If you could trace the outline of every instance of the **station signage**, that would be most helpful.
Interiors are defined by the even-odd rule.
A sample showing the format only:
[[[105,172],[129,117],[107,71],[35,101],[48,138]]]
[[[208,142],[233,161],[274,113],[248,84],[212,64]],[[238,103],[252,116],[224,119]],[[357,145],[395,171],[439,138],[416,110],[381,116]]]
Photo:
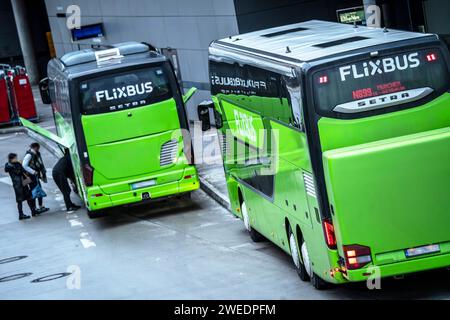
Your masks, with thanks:
[[[94,24],[82,26],[78,29],[75,28],[71,30],[72,35],[72,39],[73,41],[77,41],[95,38],[99,38],[104,37],[104,28],[103,23],[96,23],[98,24]]]
[[[356,7],[338,10],[337,11],[337,16],[338,22],[347,24],[351,24],[366,25],[366,20],[364,8],[363,6],[359,6],[361,7]]]

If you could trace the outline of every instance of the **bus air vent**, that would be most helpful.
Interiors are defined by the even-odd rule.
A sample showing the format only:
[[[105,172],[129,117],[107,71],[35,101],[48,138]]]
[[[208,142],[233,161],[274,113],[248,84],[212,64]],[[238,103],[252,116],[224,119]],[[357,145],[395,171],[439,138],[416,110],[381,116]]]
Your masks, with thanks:
[[[369,39],[370,38],[359,36],[356,36],[348,38],[324,43],[313,45],[316,47],[325,49],[331,47],[345,44],[355,42]]]
[[[286,34],[290,34],[292,33],[304,31],[308,30],[308,29],[303,27],[299,27],[297,28],[289,29],[276,32],[262,35],[262,37],[272,38],[273,37],[281,36]]]
[[[308,195],[312,197],[317,198],[316,193],[315,184],[313,176],[311,174],[304,172],[303,171],[303,176],[305,187],[305,189]]]
[[[229,144],[227,140],[227,135],[223,133],[222,133],[220,137],[221,147],[223,156],[224,155],[228,155],[229,153]]]
[[[177,140],[173,140],[164,144],[161,149],[160,160],[160,165],[161,167],[169,165],[172,165],[175,161],[177,155],[178,149],[178,142]]]

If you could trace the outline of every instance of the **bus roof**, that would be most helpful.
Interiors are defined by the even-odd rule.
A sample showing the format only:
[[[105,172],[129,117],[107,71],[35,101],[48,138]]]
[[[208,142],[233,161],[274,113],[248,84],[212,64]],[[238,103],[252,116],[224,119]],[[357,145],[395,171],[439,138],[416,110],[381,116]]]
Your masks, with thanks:
[[[67,74],[68,77],[73,78],[80,76],[97,73],[119,68],[154,62],[161,62],[166,61],[166,57],[160,54],[150,45],[144,43],[134,42],[126,42],[104,47],[92,48],[68,53],[61,58],[53,60],[52,66],[57,65],[57,69]]]
[[[235,36],[213,42],[211,46],[218,48],[229,48],[235,51],[292,63],[308,62],[347,53],[351,51],[408,40],[421,39],[437,40],[437,35],[378,28],[371,28],[338,23],[315,20],[283,26]]]

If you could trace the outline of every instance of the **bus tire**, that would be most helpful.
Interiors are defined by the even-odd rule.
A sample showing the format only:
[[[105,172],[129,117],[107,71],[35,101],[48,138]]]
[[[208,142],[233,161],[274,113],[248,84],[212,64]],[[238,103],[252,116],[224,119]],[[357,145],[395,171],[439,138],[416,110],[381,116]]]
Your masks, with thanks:
[[[104,211],[101,210],[97,211],[92,211],[88,209],[87,208],[87,213],[89,218],[92,219],[96,219],[100,218],[104,216]]]
[[[192,199],[192,193],[190,192],[186,193],[185,193],[179,196],[180,201],[181,200],[188,201]]]
[[[296,271],[299,277],[302,281],[306,282],[310,281],[310,278],[303,263],[303,259],[301,256],[301,252],[298,247],[298,242],[290,226],[289,227],[289,243],[290,245],[291,255]]]
[[[265,240],[264,236],[263,236],[258,232],[251,227],[250,220],[248,213],[247,207],[244,200],[243,202],[242,200],[241,209],[241,210],[244,222],[244,225],[250,236],[253,242],[257,243]]]
[[[310,261],[309,254],[306,242],[303,240],[302,242],[301,253],[304,266],[308,265],[308,267],[305,267],[305,271],[313,286],[316,290],[325,290],[329,288],[330,284],[325,281],[318,276],[314,271],[312,265]]]
[[[322,279],[315,273],[313,271],[313,274],[311,278],[311,282],[313,286],[315,289],[320,291],[329,289],[330,288],[330,284]]]

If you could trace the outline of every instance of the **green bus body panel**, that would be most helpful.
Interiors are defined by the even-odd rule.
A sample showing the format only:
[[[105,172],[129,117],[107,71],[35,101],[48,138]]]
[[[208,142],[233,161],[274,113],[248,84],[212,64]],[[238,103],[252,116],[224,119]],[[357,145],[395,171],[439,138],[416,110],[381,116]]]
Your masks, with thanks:
[[[66,141],[69,139],[63,138],[62,138],[47,130],[25,119],[21,118],[20,119],[20,120],[23,126],[33,131],[47,139],[56,143],[64,148],[68,148],[68,149],[72,146],[73,142]]]
[[[290,255],[290,250],[287,231],[288,225],[299,238],[303,237],[308,243],[311,261],[314,263],[316,272],[329,282],[335,282],[344,281],[340,275],[330,277],[331,266],[337,266],[338,255],[336,251],[329,250],[325,244],[322,222],[316,219],[316,213],[319,207],[317,198],[306,194],[303,173],[311,174],[312,168],[306,134],[274,118],[262,117],[260,113],[252,112],[239,105],[245,100],[247,104],[258,105],[265,110],[275,110],[276,104],[280,105],[280,99],[255,97],[227,96],[223,98],[219,95],[212,98],[217,110],[223,117],[224,123],[219,132],[223,135],[230,134],[239,141],[233,148],[234,140],[227,136],[227,148],[223,148],[223,156],[228,190],[233,214],[241,218],[238,189],[240,190],[247,205],[251,226]],[[273,198],[271,199],[242,181],[255,175],[274,175]],[[271,160],[269,165],[244,164],[257,157],[267,157]],[[259,135],[258,130],[267,130],[267,136]],[[257,141],[248,138],[256,133]],[[273,143],[268,146],[268,135]]]
[[[341,245],[359,244],[370,247],[374,256],[385,253],[432,244],[444,243],[450,241],[450,128],[438,130],[341,149],[325,152],[324,157],[324,168],[326,176],[328,195],[335,211],[334,221],[338,240]]]
[[[264,130],[264,126],[263,121],[261,116],[255,113],[249,111],[243,108],[241,108],[227,101],[223,101],[222,104],[229,128],[234,136],[241,141],[250,145],[258,149],[262,149],[264,145],[264,136],[260,135],[261,130]]]
[[[95,115],[86,115],[82,116],[82,124],[86,141],[88,147],[117,142],[135,138],[142,137],[181,128],[180,127],[175,99],[171,99],[166,101],[133,109]],[[148,150],[150,151],[159,154],[159,150]]]
[[[372,249],[373,263],[379,267],[382,277],[391,276],[449,266],[450,217],[448,213],[450,206],[450,138],[449,134],[450,122],[450,93],[446,94],[422,106],[388,114],[355,120],[345,120],[322,118],[318,122],[320,142],[322,147],[325,179],[329,201],[334,210],[333,218],[341,257],[342,245],[356,244],[368,246]],[[429,256],[407,259],[404,250],[415,247],[441,243],[441,253]],[[359,270],[348,271],[347,280],[356,281],[363,281],[367,279],[367,267]]]
[[[320,140],[323,152],[330,150],[372,142],[436,129],[443,128],[450,126],[450,94],[447,93],[429,103],[422,106],[398,112],[390,113],[378,116],[354,120],[344,120],[325,118],[321,118],[319,122],[319,128]]]
[[[195,168],[190,166],[183,152],[184,144],[175,100],[171,99],[166,101],[134,109],[96,115],[83,115],[81,119],[87,145],[90,163],[94,169],[94,187],[88,188],[88,195],[107,194],[103,199],[96,199],[91,205],[95,208],[99,208],[141,201],[141,193],[150,192],[152,198],[159,197],[196,190],[199,186],[197,174]],[[174,140],[178,141],[178,147],[173,164],[160,166],[162,145]],[[132,190],[131,184],[154,179],[156,185],[142,190]],[[188,175],[193,175],[192,181],[184,181],[183,178]],[[191,173],[186,174],[187,168],[192,168]]]
[[[94,184],[103,185],[119,180],[138,176],[161,170],[160,163],[160,154],[162,145],[172,140],[176,130],[180,128],[175,101],[172,99],[164,102],[135,109],[97,115],[82,116],[82,125],[84,130],[90,162],[94,169]],[[178,133],[177,140],[181,141],[181,137]]]
[[[186,104],[188,103],[198,90],[197,88],[193,87],[192,88],[188,90],[188,92],[184,95],[183,96],[183,103]]]
[[[173,165],[160,167],[160,151],[163,145],[172,139],[174,131],[168,131],[168,132],[112,143],[88,147],[92,167],[94,168],[95,184],[102,185],[121,180],[138,177],[153,172],[157,172],[162,170],[169,171],[170,181],[181,179],[181,172],[176,173],[172,170]],[[178,158],[183,157],[182,148],[182,139],[178,139],[179,149],[177,153]],[[120,192],[121,190],[111,191],[109,192]],[[164,170],[168,167],[172,168],[169,170]]]

